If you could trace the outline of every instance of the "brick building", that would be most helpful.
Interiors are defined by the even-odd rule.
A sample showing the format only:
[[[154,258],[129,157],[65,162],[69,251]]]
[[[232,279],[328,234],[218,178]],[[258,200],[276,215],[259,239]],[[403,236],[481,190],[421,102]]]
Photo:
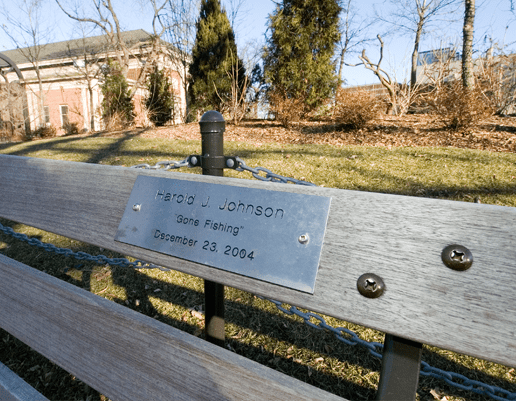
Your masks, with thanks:
[[[10,50],[1,52],[16,64],[24,77],[27,113],[31,129],[34,130],[41,126],[55,126],[60,134],[65,133],[64,128],[69,124],[75,124],[81,130],[102,130],[104,126],[100,111],[102,96],[100,87],[103,69],[107,66],[108,60],[116,60],[117,53],[109,44],[105,35],[48,44],[37,47]],[[143,30],[123,32],[122,39],[131,52],[127,74],[127,80],[133,91],[133,101],[135,108],[135,122],[137,126],[145,126],[148,122],[144,106],[146,91],[145,87],[134,88],[146,62],[151,46],[151,35]],[[175,105],[173,113],[175,122],[180,122],[186,107],[186,99],[183,68],[175,54],[176,50],[168,43],[161,41],[159,54],[156,61],[159,68],[165,68],[168,72],[174,93]],[[9,82],[18,80],[13,71],[6,77]],[[35,69],[35,59],[40,67]]]

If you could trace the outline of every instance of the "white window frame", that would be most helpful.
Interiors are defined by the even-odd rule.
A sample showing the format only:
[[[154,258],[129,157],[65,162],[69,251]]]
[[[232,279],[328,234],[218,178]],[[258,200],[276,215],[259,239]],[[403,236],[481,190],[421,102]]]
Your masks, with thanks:
[[[44,114],[43,112],[43,116],[44,124],[48,126],[49,124],[50,126],[50,106],[46,105],[43,108]]]
[[[70,120],[69,119],[69,109],[68,105],[60,105],[60,111],[61,127],[63,127],[66,125],[64,124],[69,124]],[[66,118],[67,122],[65,123],[63,118],[66,114]],[[66,108],[66,113],[63,113],[63,112]]]

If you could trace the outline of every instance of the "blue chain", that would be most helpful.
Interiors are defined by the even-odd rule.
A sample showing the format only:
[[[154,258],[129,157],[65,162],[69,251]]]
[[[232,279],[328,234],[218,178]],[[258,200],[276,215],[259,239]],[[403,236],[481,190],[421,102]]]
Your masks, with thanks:
[[[4,226],[0,222],[0,231],[17,239],[27,243],[30,245],[41,248],[48,252],[52,252],[61,255],[74,258],[78,260],[91,261],[100,264],[108,264],[113,266],[130,267],[138,269],[143,268],[152,269],[157,268],[163,271],[169,271],[171,270],[154,264],[147,263],[141,260],[137,260],[132,262],[125,258],[109,258],[103,255],[94,256],[85,252],[79,251],[80,252],[75,252],[67,248],[59,248],[52,244],[45,243],[35,238],[29,238],[27,235],[15,232],[12,228]]]
[[[289,315],[295,315],[301,317],[307,325],[318,330],[327,330],[334,334],[335,337],[342,342],[350,346],[360,345],[368,349],[370,354],[380,359],[382,358],[381,352],[383,349],[383,344],[375,342],[370,342],[360,339],[356,333],[346,328],[342,327],[335,328],[327,324],[324,318],[312,312],[305,313],[301,311],[296,307],[292,306],[288,309],[282,307],[282,303],[278,301],[267,299],[267,300],[271,302],[281,311]],[[312,322],[311,319],[318,320],[317,324]],[[342,333],[346,333],[347,337],[343,337]],[[266,298],[259,297],[262,299],[266,299]]]
[[[318,330],[326,330],[330,332],[340,341],[351,346],[360,345],[366,348],[370,354],[377,358],[382,359],[383,344],[375,342],[370,342],[360,339],[357,334],[347,328],[341,327],[335,328],[327,324],[324,318],[312,312],[304,313],[294,306],[287,309],[283,307],[281,302],[261,297],[258,298],[266,299],[274,304],[280,311],[289,315],[295,315],[301,317],[307,325]],[[430,376],[444,381],[451,386],[481,395],[486,395],[497,401],[501,401],[516,400],[516,394],[496,386],[492,386],[485,383],[469,379],[461,374],[442,370],[431,366],[422,360],[421,365],[420,375],[425,376]],[[318,320],[318,324],[311,322],[312,319]]]

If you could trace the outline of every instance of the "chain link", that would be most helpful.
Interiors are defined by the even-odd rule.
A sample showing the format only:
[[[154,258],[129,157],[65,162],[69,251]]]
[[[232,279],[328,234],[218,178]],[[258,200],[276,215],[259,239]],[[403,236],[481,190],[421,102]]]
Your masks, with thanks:
[[[258,297],[262,299],[266,299],[271,302],[281,311],[289,315],[295,315],[301,317],[307,325],[318,330],[326,330],[330,332],[340,341],[348,345],[353,346],[360,345],[366,348],[370,354],[377,358],[382,359],[383,344],[375,342],[370,342],[360,339],[356,333],[346,328],[342,327],[335,328],[335,327],[328,325],[323,317],[315,313],[311,312],[306,313],[301,311],[296,307],[292,306],[288,309],[284,308],[281,302],[270,299]],[[313,323],[311,319],[315,319],[318,323]],[[346,337],[341,334],[345,333]]]
[[[246,171],[251,172],[254,178],[263,181],[275,182],[284,183],[293,183],[298,185],[313,186],[317,186],[317,185],[306,181],[300,180],[290,177],[282,176],[274,173],[266,168],[260,167],[253,168],[248,166],[240,157],[235,157],[236,161],[238,162],[238,167],[234,169],[239,172]],[[262,172],[265,173],[265,177],[259,174]]]
[[[184,167],[189,167],[189,165],[188,158],[185,159],[181,161],[162,161],[158,162],[154,165],[150,165],[145,163],[132,166],[130,167],[132,168],[136,168],[156,170],[163,169],[165,170],[176,169]]]
[[[422,360],[420,374],[423,376],[430,376],[444,381],[451,386],[458,388],[465,391],[469,391],[481,395],[486,395],[495,400],[499,401],[516,400],[516,393],[510,392],[502,388],[496,386],[492,386],[482,382],[470,379],[460,374],[448,371],[445,371],[431,366]]]
[[[283,307],[283,303],[278,301],[258,296],[261,299],[265,299],[273,303],[278,310],[288,315],[295,315],[301,317],[307,325],[318,330],[326,330],[332,333],[336,339],[350,346],[360,345],[366,348],[370,354],[377,358],[382,359],[383,344],[375,342],[370,342],[360,339],[356,333],[344,327],[339,327],[335,328],[327,324],[324,318],[312,312],[304,313],[294,306],[292,306],[288,309]],[[492,386],[482,382],[470,379],[460,374],[439,369],[431,366],[422,360],[421,365],[420,375],[425,376],[430,376],[444,381],[451,386],[465,391],[469,391],[481,395],[486,395],[497,401],[512,401],[516,400],[516,394],[496,386]],[[310,319],[315,319],[319,323],[313,323]],[[346,337],[341,334],[345,333]]]
[[[67,248],[59,248],[52,244],[45,243],[35,238],[30,238],[24,234],[15,232],[11,227],[6,227],[0,223],[0,231],[30,245],[38,247],[48,252],[51,252],[68,257],[72,257],[78,260],[85,261],[91,261],[100,264],[108,264],[114,266],[129,267],[137,269],[145,268],[146,269],[159,269],[163,271],[170,271],[170,269],[140,260],[132,262],[125,258],[109,258],[104,255],[100,255],[94,256],[85,252],[79,251],[80,252],[75,252]]]
[[[382,359],[383,343],[371,342],[360,339],[356,333],[344,327],[333,327],[327,324],[323,317],[313,312],[303,312],[294,306],[287,309],[283,307],[281,302],[257,296],[261,299],[266,299],[271,302],[282,312],[288,315],[295,315],[302,318],[307,325],[318,330],[326,330],[330,332],[340,341],[350,346],[360,345],[366,348],[370,354],[377,358]],[[100,264],[107,264],[115,266],[130,267],[137,269],[159,269],[163,271],[170,271],[171,269],[139,260],[132,262],[124,258],[109,258],[103,255],[94,256],[84,252],[75,252],[70,249],[57,247],[52,244],[47,244],[37,239],[28,237],[27,235],[15,232],[12,228],[3,226],[0,222],[0,231],[17,239],[41,248],[48,252],[52,252],[79,260],[91,261]],[[457,373],[442,370],[431,366],[422,360],[420,375],[425,376],[430,376],[444,381],[452,387],[482,395],[486,395],[497,401],[516,401],[516,394],[496,386],[492,386],[485,383],[469,379]],[[239,166],[234,170],[251,172],[254,178],[263,181],[283,183],[291,183],[308,186],[318,186],[309,182],[279,175],[263,167],[250,168],[241,158],[236,157]],[[148,164],[141,164],[130,167],[156,170],[161,169],[168,170],[189,167],[188,158],[181,161],[161,161],[152,166]],[[265,172],[265,177],[259,174]]]
[[[263,167],[256,167],[254,168],[249,166],[239,157],[234,157],[238,164],[235,170],[240,172],[245,171],[251,172],[254,178],[263,181],[286,183],[291,183],[299,185],[312,186],[316,186],[316,184],[290,177],[283,176],[275,173]],[[130,168],[152,169],[153,170],[163,169],[165,170],[176,169],[190,166],[189,157],[181,161],[162,161],[158,162],[154,165],[150,165],[145,163],[132,166]],[[265,173],[265,176],[260,175],[260,173]]]

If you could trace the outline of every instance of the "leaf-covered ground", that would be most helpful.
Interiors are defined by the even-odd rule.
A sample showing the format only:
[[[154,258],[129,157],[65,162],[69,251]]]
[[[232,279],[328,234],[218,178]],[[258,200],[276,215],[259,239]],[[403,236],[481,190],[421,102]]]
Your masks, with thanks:
[[[259,144],[269,142],[296,144],[360,145],[393,147],[404,146],[430,146],[434,147],[449,146],[460,148],[465,148],[507,152],[516,152],[516,117],[493,117],[483,122],[475,129],[465,132],[447,129],[432,116],[424,115],[407,115],[402,117],[394,116],[383,116],[369,123],[366,128],[358,130],[346,130],[339,128],[338,124],[326,122],[306,122],[295,124],[292,128],[288,129],[273,121],[261,120],[243,121],[238,125],[226,124],[225,141],[241,141]],[[200,139],[199,123],[191,123],[152,129],[138,129],[141,137],[184,139]],[[103,134],[109,136],[115,136],[120,133]]]

